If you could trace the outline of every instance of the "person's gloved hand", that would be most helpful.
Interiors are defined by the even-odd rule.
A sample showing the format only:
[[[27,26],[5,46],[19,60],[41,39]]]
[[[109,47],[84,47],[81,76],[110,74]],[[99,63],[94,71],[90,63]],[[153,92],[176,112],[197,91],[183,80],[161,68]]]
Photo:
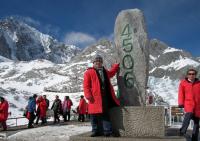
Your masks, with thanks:
[[[179,108],[184,108],[184,105],[178,105]]]

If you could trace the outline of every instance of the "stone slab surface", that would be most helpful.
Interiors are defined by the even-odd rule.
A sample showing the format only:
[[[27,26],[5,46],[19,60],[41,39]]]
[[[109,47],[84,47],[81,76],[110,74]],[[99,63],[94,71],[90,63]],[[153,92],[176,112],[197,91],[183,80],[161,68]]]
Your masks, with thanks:
[[[135,106],[128,106],[126,107],[118,107],[111,109],[110,114],[111,119],[113,128],[113,132],[117,135],[125,137],[161,137],[165,136],[164,114],[164,107],[160,106],[149,106],[145,107]]]
[[[185,141],[187,140],[182,137],[176,136],[168,136],[160,138],[153,137],[143,138],[142,137],[140,138],[123,137],[92,137],[88,136],[92,133],[84,133],[86,134],[75,135],[77,136],[72,136],[70,137],[70,141]]]

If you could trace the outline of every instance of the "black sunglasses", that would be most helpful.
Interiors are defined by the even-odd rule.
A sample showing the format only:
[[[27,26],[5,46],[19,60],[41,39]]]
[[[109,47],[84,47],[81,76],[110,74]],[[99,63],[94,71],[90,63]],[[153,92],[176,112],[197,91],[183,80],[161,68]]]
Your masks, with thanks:
[[[188,75],[197,75],[194,73],[188,73]]]

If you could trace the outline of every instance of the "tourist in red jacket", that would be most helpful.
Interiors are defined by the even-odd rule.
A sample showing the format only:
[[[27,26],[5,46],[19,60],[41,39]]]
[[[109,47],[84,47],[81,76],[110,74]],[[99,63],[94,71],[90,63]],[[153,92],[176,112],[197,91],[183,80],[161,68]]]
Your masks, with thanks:
[[[70,117],[71,107],[73,104],[70,98],[68,97],[70,96],[65,96],[65,98],[62,104],[63,113],[63,117],[65,122],[68,121],[70,121]]]
[[[85,116],[87,108],[87,105],[86,100],[85,100],[83,95],[81,95],[81,99],[80,99],[78,108],[80,109],[78,109],[79,115],[79,119],[77,120],[84,122],[85,120]]]
[[[44,124],[46,122],[45,118],[46,120],[46,113],[47,105],[45,99],[41,96],[40,95],[37,101],[38,109],[39,111],[39,115],[38,113],[39,119],[43,122],[40,124]]]
[[[6,123],[8,116],[8,111],[9,105],[7,101],[2,97],[0,97],[0,122],[2,125],[4,131],[7,130],[7,126]]]
[[[99,136],[103,134],[106,136],[110,136],[112,133],[112,129],[109,114],[110,107],[111,108],[115,106],[119,106],[119,100],[116,98],[115,93],[110,81],[110,78],[114,76],[117,72],[119,68],[119,64],[114,64],[110,70],[105,69],[103,66],[103,58],[99,55],[97,55],[94,60],[93,62],[93,66],[92,68],[88,68],[86,72],[84,74],[84,94],[87,100],[89,101],[88,106],[88,112],[91,117],[92,131],[91,137],[98,136]],[[103,131],[101,131],[100,127],[103,127]],[[97,124],[102,122],[102,125]]]
[[[182,126],[180,130],[180,135],[185,135],[191,119],[195,122],[194,123],[192,135],[192,141],[198,141],[199,127],[200,109],[200,81],[196,78],[197,72],[197,71],[193,69],[189,69],[187,72],[187,77],[183,80],[181,80],[179,87],[178,99],[178,103],[180,108],[184,108],[185,114],[185,115]]]

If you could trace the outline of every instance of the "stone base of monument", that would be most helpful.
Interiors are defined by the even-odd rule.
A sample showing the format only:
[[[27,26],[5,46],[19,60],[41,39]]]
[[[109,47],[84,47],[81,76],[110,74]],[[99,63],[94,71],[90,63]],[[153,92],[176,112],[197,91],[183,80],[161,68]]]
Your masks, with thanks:
[[[111,119],[113,127],[114,134],[119,137],[90,137],[91,132],[79,135],[69,137],[71,141],[185,141],[187,140],[182,137],[177,136],[178,134],[178,130],[180,129],[165,129],[164,120],[164,107],[144,107],[129,106],[125,107],[121,107],[113,108],[110,113],[111,115]]]
[[[117,107],[112,109],[110,113],[111,115],[111,119],[113,127],[113,131],[116,135],[124,137],[164,137],[165,135],[165,126],[164,113],[165,115],[164,107],[160,106],[147,106],[143,107],[139,106],[129,106],[125,107]]]

